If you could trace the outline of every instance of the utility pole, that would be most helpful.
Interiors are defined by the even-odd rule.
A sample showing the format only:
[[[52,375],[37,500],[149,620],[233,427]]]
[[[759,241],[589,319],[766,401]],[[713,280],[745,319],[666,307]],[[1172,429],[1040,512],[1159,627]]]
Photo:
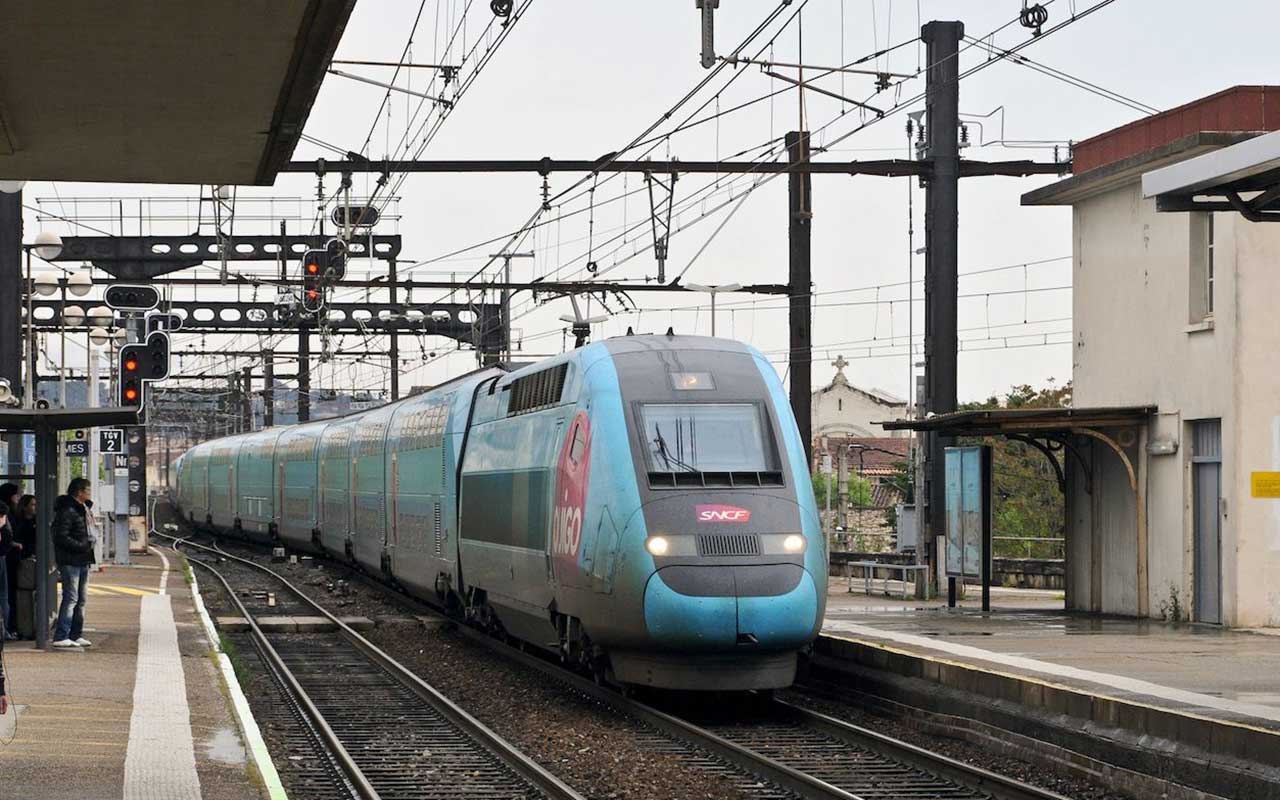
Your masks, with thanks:
[[[811,234],[812,210],[811,177],[809,172],[797,169],[788,174],[789,196],[789,360],[791,406],[801,435],[807,470],[812,462],[811,381]],[[792,131],[786,134],[785,142],[788,149],[790,165],[801,165],[809,160],[809,133]]]
[[[837,524],[843,531],[846,547],[850,544],[848,525],[848,487],[849,477],[848,470],[847,447],[842,444],[837,447],[838,470],[837,475]]]
[[[243,428],[245,432],[252,432],[254,428],[253,425],[253,415],[252,368],[247,366],[242,369],[242,379],[243,383],[241,397],[243,424]]]
[[[23,302],[22,248],[22,193],[0,193],[0,308],[5,310],[0,315],[0,378],[6,379],[15,395],[22,391],[22,315],[18,312]],[[8,442],[5,473],[19,473],[24,471],[20,466],[23,459],[22,435],[11,433],[6,436]]]
[[[400,329],[396,327],[390,331],[389,353],[390,365],[390,398],[393,403],[399,399],[399,341]],[[395,257],[387,258],[388,268],[388,281],[391,303],[395,305],[398,301],[397,274],[397,262]],[[348,183],[350,179],[349,174],[343,177]]]
[[[959,145],[959,42],[965,29],[959,21],[934,21],[924,25],[920,34],[926,45],[926,123],[927,161],[932,167],[927,176],[925,278],[925,396],[922,404],[927,413],[943,414],[956,410],[957,398],[958,193],[960,170]],[[944,449],[954,441],[930,432],[925,439],[925,497],[917,496],[919,525],[917,548],[932,547],[937,538],[945,535],[945,468]]]
[[[262,354],[264,386],[263,390],[264,412],[264,428],[268,428],[274,425],[274,365],[272,352],[264,350]]]
[[[501,324],[503,329],[504,345],[504,360],[512,361],[511,314],[511,289],[505,286],[501,291]],[[512,271],[511,262],[513,258],[535,258],[536,253],[532,252],[491,254],[490,258],[501,258],[504,262],[504,284],[512,284]]]
[[[310,367],[310,323],[304,320],[299,322],[298,328],[297,397],[297,419],[298,423],[310,421],[310,394],[311,390]]]
[[[238,375],[233,371],[227,376],[228,392],[226,407],[227,423],[229,432],[235,434],[243,433],[243,420],[240,403],[240,384]]]

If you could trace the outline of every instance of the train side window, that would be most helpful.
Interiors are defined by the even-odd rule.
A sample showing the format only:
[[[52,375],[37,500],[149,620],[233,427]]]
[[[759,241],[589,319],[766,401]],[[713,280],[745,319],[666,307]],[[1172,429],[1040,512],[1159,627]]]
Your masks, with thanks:
[[[582,426],[580,423],[574,425],[573,434],[573,442],[570,449],[569,456],[570,461],[575,465],[579,464],[585,449],[585,438],[583,434]]]

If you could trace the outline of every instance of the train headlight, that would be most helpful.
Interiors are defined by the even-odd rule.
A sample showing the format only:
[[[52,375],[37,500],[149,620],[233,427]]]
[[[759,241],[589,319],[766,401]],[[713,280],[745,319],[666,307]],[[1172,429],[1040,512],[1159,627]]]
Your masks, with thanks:
[[[783,541],[783,548],[786,553],[795,554],[803,552],[806,546],[806,541],[802,535],[792,534],[785,537]]]
[[[666,538],[662,536],[653,536],[646,540],[646,549],[654,556],[663,556],[667,554],[671,546]]]

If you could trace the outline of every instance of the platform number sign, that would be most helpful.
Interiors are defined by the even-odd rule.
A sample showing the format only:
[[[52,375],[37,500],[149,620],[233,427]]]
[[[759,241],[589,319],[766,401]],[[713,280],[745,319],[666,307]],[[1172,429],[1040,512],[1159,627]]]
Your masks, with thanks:
[[[104,454],[119,454],[123,453],[124,434],[122,429],[116,428],[103,428],[98,430],[99,440],[99,451]]]

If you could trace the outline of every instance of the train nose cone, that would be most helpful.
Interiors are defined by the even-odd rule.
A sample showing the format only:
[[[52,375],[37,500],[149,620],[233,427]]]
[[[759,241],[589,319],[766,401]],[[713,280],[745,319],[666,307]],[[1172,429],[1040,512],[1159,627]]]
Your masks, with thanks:
[[[743,566],[669,566],[655,572],[645,589],[644,610],[646,627],[651,637],[663,646],[711,650],[757,647],[764,649],[786,649],[804,646],[812,637],[817,627],[818,595],[816,585],[807,571],[795,564]]]

